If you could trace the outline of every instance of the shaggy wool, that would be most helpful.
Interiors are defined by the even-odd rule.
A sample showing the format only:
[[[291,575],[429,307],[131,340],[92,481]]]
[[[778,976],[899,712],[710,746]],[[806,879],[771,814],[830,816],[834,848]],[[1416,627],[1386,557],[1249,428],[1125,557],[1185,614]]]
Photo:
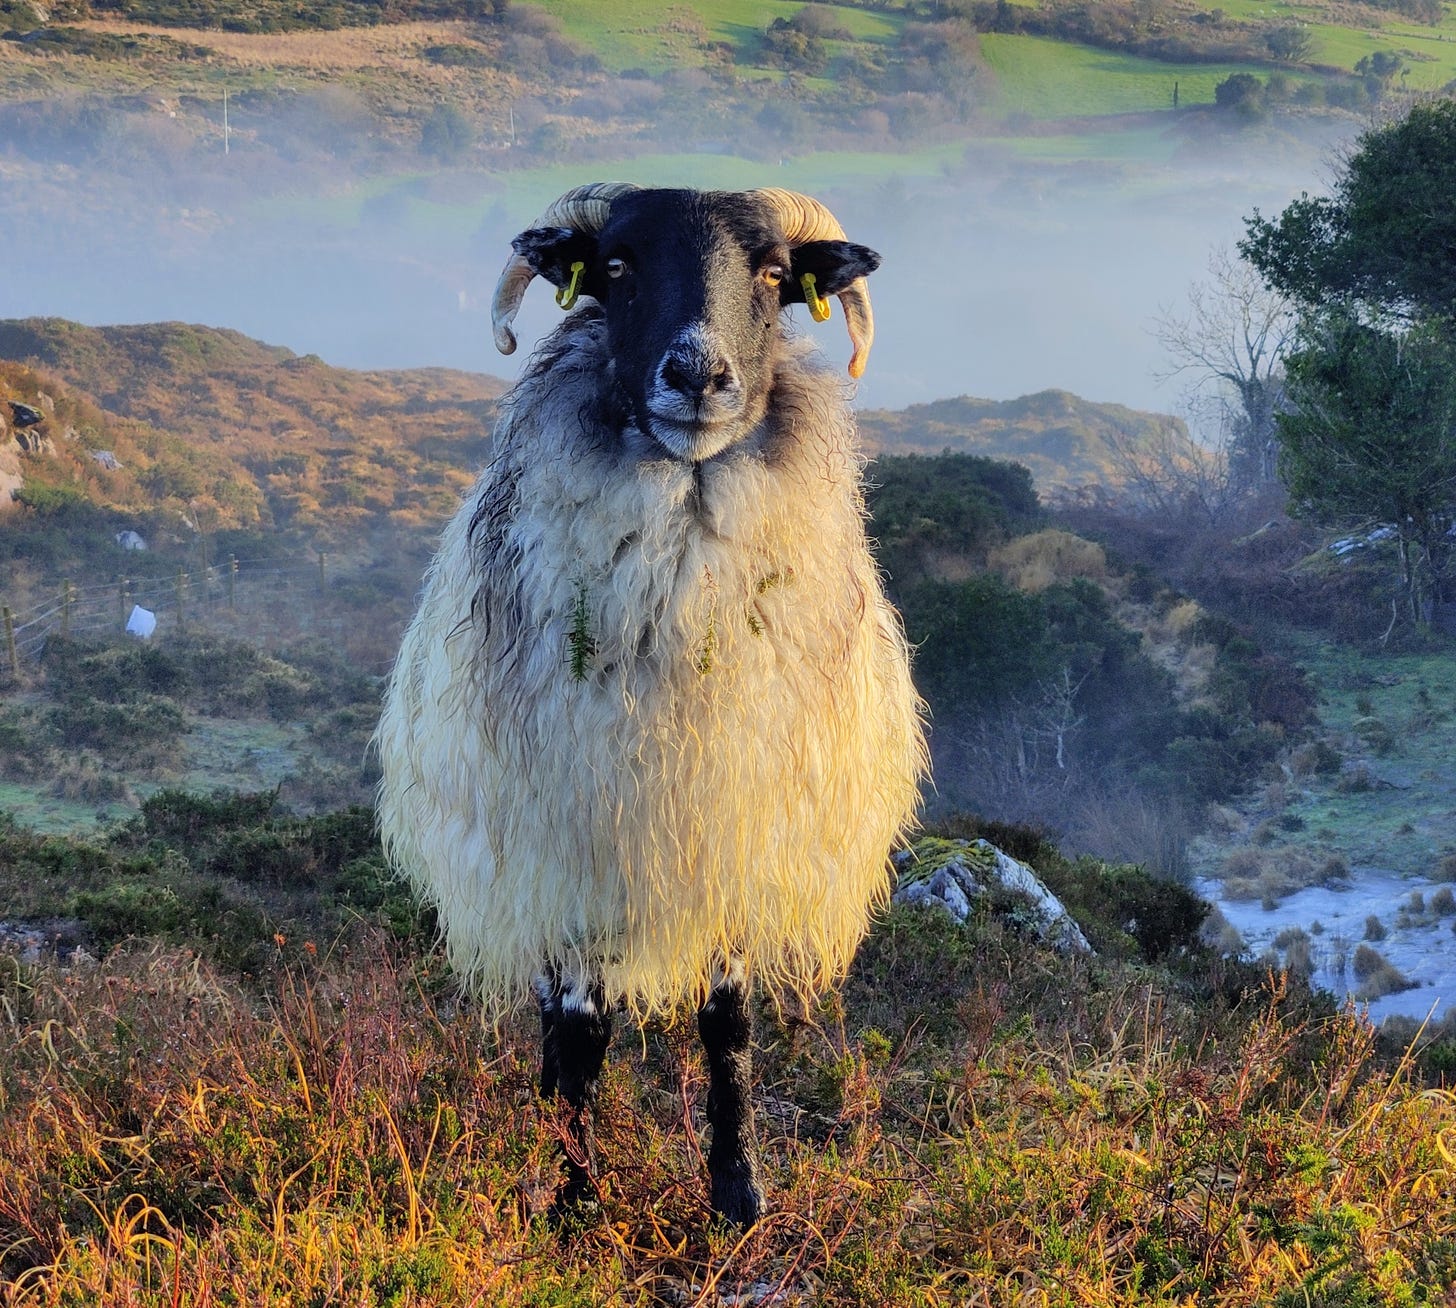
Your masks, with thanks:
[[[912,825],[927,764],[921,704],[911,685],[907,644],[866,543],[860,457],[843,386],[793,342],[782,345],[767,416],[751,439],[699,466],[670,459],[616,408],[603,318],[588,308],[557,328],[503,407],[488,466],[446,530],[390,682],[376,743],[384,766],[378,809],[388,855],[436,907],[452,961],[493,1007],[512,1003],[545,966],[600,980],[640,1016],[704,998],[714,966],[739,958],[774,992],[814,993],[842,974],[888,888],[887,854]]]

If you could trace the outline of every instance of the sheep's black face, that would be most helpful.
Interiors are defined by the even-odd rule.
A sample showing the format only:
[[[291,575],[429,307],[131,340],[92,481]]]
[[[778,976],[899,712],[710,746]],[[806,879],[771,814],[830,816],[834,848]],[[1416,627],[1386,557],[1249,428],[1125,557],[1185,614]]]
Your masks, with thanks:
[[[805,298],[797,277],[813,271],[821,294],[834,294],[879,265],[876,253],[844,241],[818,241],[790,249],[768,210],[752,197],[731,193],[644,190],[619,197],[604,228],[596,237],[564,229],[538,229],[523,233],[512,243],[538,273],[560,287],[569,283],[573,261],[584,265],[580,289],[604,306],[616,378],[640,428],[673,456],[692,463],[712,458],[752,432],[765,413],[772,382],[772,363],[780,310]]]

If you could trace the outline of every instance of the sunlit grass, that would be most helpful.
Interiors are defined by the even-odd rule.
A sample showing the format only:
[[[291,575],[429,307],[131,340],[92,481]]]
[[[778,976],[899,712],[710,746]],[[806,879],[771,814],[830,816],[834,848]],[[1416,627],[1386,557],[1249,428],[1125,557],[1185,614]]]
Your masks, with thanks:
[[[1362,57],[1382,50],[1406,57],[1410,71],[1403,81],[1411,89],[1437,89],[1456,76],[1456,11],[1447,5],[1441,22],[1431,25],[1407,22],[1392,10],[1382,15],[1385,21],[1376,26],[1345,25],[1339,20],[1347,15],[1326,0],[1303,0],[1293,3],[1267,3],[1260,0],[1229,0],[1220,7],[1232,18],[1263,23],[1286,21],[1301,24],[1313,38],[1309,62],[1350,71]]]
[[[963,1039],[938,1059],[915,1035],[846,1037],[835,1027],[766,1035],[764,1148],[772,1211],[747,1237],[709,1223],[693,1118],[701,1113],[705,1078],[685,1029],[619,1042],[598,1115],[600,1214],[558,1237],[541,1213],[554,1187],[562,1119],[532,1092],[532,1042],[522,1027],[489,1038],[469,1016],[448,1016],[429,966],[408,967],[377,940],[281,972],[263,1007],[184,953],[133,949],[88,972],[9,968],[0,984],[5,1114],[0,1132],[0,1243],[13,1303],[468,1304],[719,1303],[718,1294],[765,1284],[791,1304],[998,1304],[1017,1296],[1055,1304],[1403,1303],[1442,1294],[1456,1275],[1456,1095],[1413,1086],[1407,1067],[1376,1068],[1370,1029],[1350,1015],[1314,1022],[1289,1016],[1277,994],[1251,1000],[1241,1035],[1197,1053],[1174,1037],[1159,999],[1133,985],[1080,1043],[1018,1018],[993,991],[967,994]]]
[[[986,34],[981,39],[983,56],[998,80],[997,112],[1042,120],[1143,112],[1173,108],[1173,84],[1178,84],[1180,106],[1213,103],[1215,86],[1236,71],[1267,73],[1266,67],[1242,64],[1193,64],[1158,61],[1030,35]]]
[[[645,0],[539,0],[540,7],[560,18],[567,33],[589,46],[611,70],[636,66],[652,71],[703,62],[703,54],[691,31],[700,23],[710,41],[729,42],[739,63],[748,63],[756,54],[760,37],[774,18],[793,16],[803,6],[793,0],[706,0],[690,5],[664,5]],[[847,7],[834,9],[835,23],[857,40],[884,42],[895,38],[904,16]]]

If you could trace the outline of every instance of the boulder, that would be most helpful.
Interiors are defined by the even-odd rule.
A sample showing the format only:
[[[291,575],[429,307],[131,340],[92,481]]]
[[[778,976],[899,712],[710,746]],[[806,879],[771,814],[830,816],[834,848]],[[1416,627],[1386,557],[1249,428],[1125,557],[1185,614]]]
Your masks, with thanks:
[[[899,880],[891,898],[897,904],[933,906],[963,923],[969,919],[975,902],[988,896],[998,902],[1014,901],[1039,939],[1059,952],[1089,955],[1094,952],[1079,926],[1059,900],[1028,865],[1013,858],[985,840],[966,841],[926,837],[894,855],[892,861]]]

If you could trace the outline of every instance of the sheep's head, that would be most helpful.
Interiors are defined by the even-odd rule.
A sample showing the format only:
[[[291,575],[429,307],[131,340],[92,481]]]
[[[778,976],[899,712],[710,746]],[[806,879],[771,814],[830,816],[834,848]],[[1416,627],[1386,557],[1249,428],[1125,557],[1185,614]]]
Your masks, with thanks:
[[[861,376],[874,333],[865,277],[879,265],[877,253],[847,241],[836,219],[816,201],[792,192],[771,189],[738,193],[640,189],[626,184],[600,184],[569,191],[511,243],[516,253],[501,276],[494,302],[495,343],[504,354],[516,348],[511,324],[529,282],[535,275],[599,301],[605,315],[616,378],[642,430],[680,460],[709,459],[751,431],[765,412],[772,379],[771,362],[781,309],[806,300],[804,274],[811,274],[816,294],[839,296],[855,350],[848,371]]]

